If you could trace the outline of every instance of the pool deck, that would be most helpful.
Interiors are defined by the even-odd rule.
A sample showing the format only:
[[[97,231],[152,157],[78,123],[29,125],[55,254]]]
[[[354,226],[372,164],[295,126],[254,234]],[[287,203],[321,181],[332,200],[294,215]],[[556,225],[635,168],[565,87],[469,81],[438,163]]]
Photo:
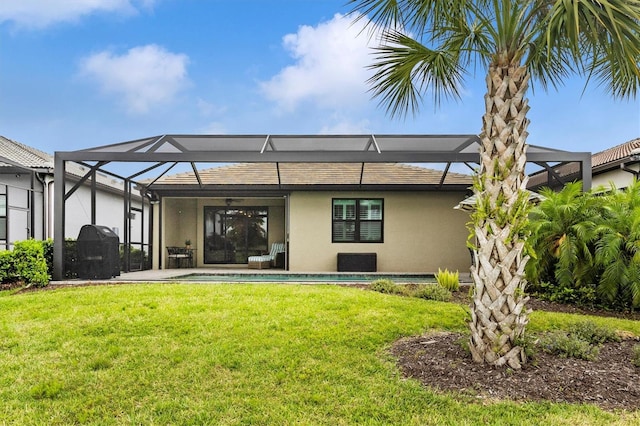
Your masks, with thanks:
[[[368,275],[367,273],[349,272],[292,272],[279,269],[263,269],[259,270],[233,267],[235,268],[186,268],[155,270],[151,270],[123,273],[117,277],[109,279],[78,279],[55,281],[51,281],[51,285],[80,285],[96,283],[106,284],[111,283],[115,284],[124,283],[157,282],[181,282],[196,283],[200,281],[188,280],[182,280],[176,279],[176,277],[188,275],[234,275],[263,276],[272,274],[275,275],[285,274],[294,277],[297,275],[303,276],[308,275],[321,275],[325,274],[329,276],[344,274],[347,275]],[[460,273],[460,283],[467,283],[471,281],[468,273]],[[377,279],[384,275],[400,276],[405,274],[401,273],[372,273]],[[434,273],[405,273],[408,275],[431,275]],[[202,283],[211,283],[216,282],[213,280],[203,280]],[[349,282],[341,281],[334,281],[343,285]],[[296,283],[293,278],[286,283]],[[250,281],[254,283],[259,283],[260,281],[254,280]],[[323,281],[324,282],[331,282],[331,280]]]

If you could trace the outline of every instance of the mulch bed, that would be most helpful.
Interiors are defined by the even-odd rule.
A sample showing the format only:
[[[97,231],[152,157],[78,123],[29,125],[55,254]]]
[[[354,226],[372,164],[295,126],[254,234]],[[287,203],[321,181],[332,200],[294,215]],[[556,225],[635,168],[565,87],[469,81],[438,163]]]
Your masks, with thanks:
[[[611,410],[619,409],[630,410],[640,410],[640,369],[631,363],[633,347],[640,343],[638,338],[624,340],[617,343],[607,343],[601,346],[597,361],[588,361],[551,355],[540,351],[518,372],[505,367],[498,368],[474,363],[469,352],[463,348],[464,336],[452,333],[436,333],[402,339],[396,342],[391,349],[404,375],[418,380],[427,387],[442,391],[456,392],[483,401],[492,401],[506,399],[517,401],[543,401],[594,404],[604,409]],[[533,309],[618,317],[640,320],[640,313],[613,313],[596,309],[592,310],[532,299],[528,305]]]

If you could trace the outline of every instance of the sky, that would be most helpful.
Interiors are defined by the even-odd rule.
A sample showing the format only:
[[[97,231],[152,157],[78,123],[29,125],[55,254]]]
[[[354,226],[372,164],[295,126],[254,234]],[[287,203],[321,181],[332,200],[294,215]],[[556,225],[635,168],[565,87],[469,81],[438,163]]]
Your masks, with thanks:
[[[77,150],[162,134],[478,134],[484,109],[484,71],[469,72],[461,100],[435,104],[427,92],[418,115],[392,119],[372,96],[367,85],[374,41],[361,31],[364,20],[355,23],[345,0],[0,0],[0,135],[48,152]],[[567,150],[596,152],[640,137],[640,100],[614,100],[597,84],[584,88],[584,79],[571,78],[557,91],[545,92],[535,84],[529,95],[529,144]]]

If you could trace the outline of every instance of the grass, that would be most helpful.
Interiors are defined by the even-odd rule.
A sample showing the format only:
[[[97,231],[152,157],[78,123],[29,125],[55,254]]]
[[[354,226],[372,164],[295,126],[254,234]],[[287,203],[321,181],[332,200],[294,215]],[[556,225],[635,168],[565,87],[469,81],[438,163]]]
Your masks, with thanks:
[[[0,292],[0,424],[146,424],[213,424],[230,425],[299,424],[303,425],[546,424],[638,424],[640,413],[607,413],[593,406],[544,403],[478,402],[470,397],[432,392],[420,386],[416,381],[403,379],[385,349],[396,339],[432,329],[466,331],[466,312],[458,305],[388,295],[339,286],[279,285],[215,285],[156,284],[85,287],[13,295]],[[577,315],[567,317],[548,314],[532,316],[531,326],[546,329],[577,321]],[[616,320],[615,327],[640,334],[637,322]]]

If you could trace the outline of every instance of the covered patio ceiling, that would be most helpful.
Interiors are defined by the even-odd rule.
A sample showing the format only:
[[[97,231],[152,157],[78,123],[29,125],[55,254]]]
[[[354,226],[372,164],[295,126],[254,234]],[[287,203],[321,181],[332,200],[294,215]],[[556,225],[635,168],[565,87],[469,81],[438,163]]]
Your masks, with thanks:
[[[479,162],[480,138],[476,135],[285,135],[202,135],[168,134],[74,151],[59,151],[55,153],[55,209],[54,276],[61,277],[63,265],[65,201],[80,185],[91,182],[93,190],[96,172],[124,180],[125,186],[125,207],[123,213],[126,218],[134,185],[142,192],[152,187],[155,182],[179,164],[189,164],[197,180],[201,183],[199,163],[336,163],[419,163],[444,164],[440,182],[444,182],[450,167],[454,163],[463,163],[473,170]],[[527,153],[528,163],[537,165],[537,171],[545,171],[550,179],[561,179],[555,171],[560,165],[578,162],[584,188],[591,188],[591,154],[587,152],[571,152],[533,145],[529,145]],[[66,162],[74,162],[87,167],[87,174],[68,192],[65,187]],[[117,166],[125,163],[139,163],[135,171],[123,173]],[[128,244],[126,229],[123,244]],[[95,194],[92,203],[92,210],[95,211]]]

